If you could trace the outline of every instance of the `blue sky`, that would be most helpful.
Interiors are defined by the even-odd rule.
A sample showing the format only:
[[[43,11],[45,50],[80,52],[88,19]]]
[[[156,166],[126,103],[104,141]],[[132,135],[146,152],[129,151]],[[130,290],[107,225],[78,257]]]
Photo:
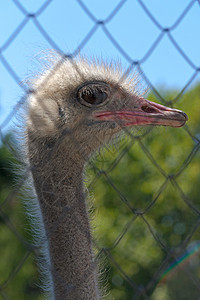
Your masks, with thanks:
[[[143,60],[141,66],[145,75],[154,86],[161,90],[161,87],[182,89],[194,73],[193,65],[200,68],[200,3],[196,0],[143,0],[144,4],[161,26],[167,28],[172,27],[189,4],[191,8],[178,25],[170,33],[190,60],[190,64],[181,56],[165,33],[160,42],[148,58],[144,59],[149,49],[162,32],[152,21],[137,0],[126,0],[123,4],[117,14],[106,23],[106,27],[117,42],[125,51],[131,60]],[[41,55],[41,51],[53,48],[38,30],[31,18],[26,24],[10,45],[5,48],[6,42],[15,30],[25,19],[24,15],[12,0],[1,1],[0,12],[0,48],[3,49],[2,53],[17,75],[21,82],[33,72],[37,72],[39,67],[36,58]],[[55,0],[50,2],[45,11],[38,16],[37,20],[60,49],[65,52],[74,52],[94,26],[94,22],[85,12],[77,0]],[[101,57],[107,60],[121,60],[123,66],[128,67],[129,63],[108,38],[100,25],[85,46],[81,49],[81,53],[91,56]],[[0,59],[0,122],[2,122],[23,94],[23,90],[10,75]],[[116,0],[82,0],[96,20],[106,20],[113,10],[121,2]],[[45,1],[37,0],[18,0],[29,13],[35,13]],[[199,74],[192,84],[200,80]]]

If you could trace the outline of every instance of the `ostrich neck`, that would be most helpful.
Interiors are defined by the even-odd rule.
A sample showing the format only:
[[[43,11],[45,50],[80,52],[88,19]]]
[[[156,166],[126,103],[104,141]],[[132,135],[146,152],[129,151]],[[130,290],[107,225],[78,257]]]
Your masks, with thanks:
[[[66,145],[59,145],[59,148],[52,152],[43,144],[38,141],[31,140],[29,135],[29,146],[30,162],[32,170],[33,181],[41,209],[48,244],[50,259],[50,264],[49,270],[52,276],[54,293],[56,300],[74,299],[98,299],[95,265],[92,251],[90,229],[87,210],[86,207],[83,183],[83,177],[84,161],[80,159],[72,149],[66,149]],[[41,149],[35,152],[31,149]]]

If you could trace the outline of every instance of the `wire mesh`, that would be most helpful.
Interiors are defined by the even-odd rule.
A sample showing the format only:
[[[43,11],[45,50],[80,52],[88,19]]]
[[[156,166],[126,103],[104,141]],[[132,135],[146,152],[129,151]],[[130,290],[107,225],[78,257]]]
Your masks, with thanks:
[[[156,153],[151,151],[151,143],[146,142],[154,128],[151,128],[144,133],[134,134],[126,129],[123,133],[129,137],[128,144],[123,145],[109,164],[104,165],[101,160],[96,163],[91,159],[88,168],[94,174],[87,188],[90,193],[98,185],[100,181],[104,181],[112,192],[118,199],[115,203],[120,211],[121,205],[127,217],[120,230],[111,242],[98,241],[98,236],[93,241],[96,255],[96,259],[92,268],[97,266],[99,258],[103,256],[112,270],[112,283],[116,291],[113,295],[118,299],[154,299],[160,299],[155,293],[159,288],[160,281],[170,270],[171,266],[179,265],[178,274],[186,297],[181,299],[199,299],[200,291],[199,260],[195,261],[196,266],[195,273],[189,265],[178,264],[194,252],[198,258],[200,217],[199,205],[187,193],[179,182],[179,177],[188,178],[185,174],[193,161],[198,157],[200,145],[199,135],[186,125],[184,129],[184,133],[192,146],[185,154],[185,158],[173,174],[166,171],[156,158]],[[0,47],[0,57],[1,63],[13,79],[18,83],[24,94],[0,125],[2,142],[6,148],[10,148],[9,142],[4,137],[2,131],[7,124],[11,122],[21,107],[25,105],[27,97],[38,93],[34,89],[21,82],[20,77],[6,58],[5,54],[7,50],[31,20],[37,29],[51,47],[60,53],[60,58],[50,74],[40,85],[44,86],[48,81],[66,61],[70,61],[80,76],[85,79],[75,59],[100,27],[113,45],[129,64],[129,66],[120,79],[120,84],[136,68],[158,100],[172,107],[176,104],[181,102],[187,89],[193,83],[200,72],[200,67],[193,62],[192,58],[187,55],[173,36],[173,30],[177,28],[195,5],[200,4],[198,0],[188,1],[188,4],[173,24],[173,25],[165,29],[158,21],[142,0],[138,0],[140,7],[159,31],[159,35],[146,52],[143,57],[138,60],[134,60],[119,43],[108,28],[107,24],[116,17],[119,11],[127,4],[127,0],[119,1],[110,14],[104,19],[99,20],[93,13],[84,1],[77,0],[78,4],[85,14],[92,21],[92,26],[73,53],[65,53],[56,43],[48,32],[48,28],[44,28],[41,24],[38,17],[48,10],[49,6],[53,0],[45,1],[36,12],[30,13],[19,0],[12,1],[24,16],[21,22],[7,39]],[[144,64],[166,36],[185,62],[192,68],[193,72],[188,81],[175,97],[169,101],[158,91],[148,78],[143,69]],[[127,197],[112,172],[119,167],[121,162],[136,144],[141,157],[156,171],[163,180],[155,185],[154,194],[146,205],[137,206],[131,196]],[[125,267],[118,256],[118,250],[127,235],[134,228],[138,229],[137,222],[141,222],[144,229],[155,243],[162,254],[148,276],[142,281],[138,279],[130,269],[135,267],[135,262],[131,260],[129,268]],[[189,210],[192,221],[189,223],[187,233],[180,238],[179,242],[172,246],[166,241],[162,232],[149,217],[159,205],[159,199],[169,187],[173,185],[174,193],[178,194],[180,212],[184,212],[180,207],[184,205],[186,216]],[[9,229],[25,250],[15,263],[15,266],[8,276],[1,276],[0,287],[0,294],[3,299],[10,299],[8,290],[13,281],[22,270],[27,261],[32,254],[37,257],[41,246],[47,241],[43,240],[39,246],[25,239],[18,227],[18,221],[12,220],[12,216],[8,211],[8,207],[16,198],[20,189],[23,185],[30,170],[26,169],[15,187],[3,199],[0,205],[0,214],[1,220]],[[87,156],[82,146],[73,135],[75,129],[63,131],[58,141],[54,144],[44,165],[45,165],[54,153],[55,148],[61,143],[65,136],[69,136],[83,157]],[[59,212],[59,216],[48,234],[52,233],[56,229],[62,218],[73,214],[77,207],[64,207]],[[195,286],[194,296],[190,298],[186,293],[187,288],[191,293],[191,285],[188,289],[184,278]],[[124,249],[128,257],[134,250],[135,242],[129,240],[129,249]],[[178,283],[176,278],[168,283],[168,288],[176,293],[176,289],[171,282]],[[84,273],[84,279],[90,276],[91,268]],[[119,293],[122,288],[130,290],[128,294]],[[170,298],[164,297],[161,299],[177,299],[175,294],[170,294]],[[88,233],[79,225],[80,230],[87,237]],[[70,286],[66,289],[69,294],[74,290]],[[167,212],[163,211],[163,215],[167,217]],[[196,178],[200,175],[197,169]],[[169,222],[169,216],[164,221]],[[143,249],[142,243],[140,247],[142,253]],[[143,241],[136,236],[136,240]],[[81,122],[76,126],[82,126]],[[106,229],[112,231],[111,227]],[[76,165],[76,161],[72,162]],[[182,217],[189,218],[183,215]]]

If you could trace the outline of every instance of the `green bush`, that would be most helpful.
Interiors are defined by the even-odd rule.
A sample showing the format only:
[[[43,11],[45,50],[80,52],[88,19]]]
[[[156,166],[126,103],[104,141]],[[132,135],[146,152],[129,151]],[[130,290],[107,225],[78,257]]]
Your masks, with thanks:
[[[151,128],[135,130],[132,132],[134,139],[128,138],[117,142],[107,150],[100,152],[95,163],[95,169],[88,165],[87,169],[87,186],[90,191],[93,204],[92,223],[94,238],[97,245],[110,253],[121,269],[119,270],[109,258],[103,254],[100,256],[101,266],[103,272],[102,279],[109,288],[110,292],[106,299],[128,300],[133,298],[136,292],[124,274],[138,286],[146,286],[154,276],[170,249],[178,248],[185,239],[190,235],[199,217],[197,213],[185,202],[189,201],[198,211],[200,207],[199,203],[200,185],[200,163],[199,140],[200,124],[199,120],[200,112],[200,86],[198,85],[186,93],[175,106],[183,110],[188,114],[189,120],[185,128],[152,128],[149,133],[144,135]],[[12,158],[6,146],[2,145],[0,149],[0,238],[0,296],[12,299],[41,299],[39,284],[39,278],[33,253],[28,250],[25,240],[31,241],[30,228],[18,193],[13,193],[15,181],[12,169]],[[200,281],[199,262],[198,252],[195,257],[188,258],[185,264],[175,268],[165,280],[161,280],[162,273],[155,279],[156,284],[146,292],[153,300],[186,299],[187,294],[194,295],[189,298],[197,300],[198,290],[188,273]],[[188,241],[188,245],[200,241],[199,229],[197,229]],[[176,92],[163,92],[165,99],[169,101],[175,97]],[[115,163],[123,151],[124,154],[116,165]],[[137,215],[144,210],[145,214]],[[184,284],[180,285],[180,279]],[[145,299],[142,295],[139,299]],[[151,95],[149,99],[154,100]],[[161,247],[162,242],[165,248]],[[159,243],[155,238],[159,239]]]

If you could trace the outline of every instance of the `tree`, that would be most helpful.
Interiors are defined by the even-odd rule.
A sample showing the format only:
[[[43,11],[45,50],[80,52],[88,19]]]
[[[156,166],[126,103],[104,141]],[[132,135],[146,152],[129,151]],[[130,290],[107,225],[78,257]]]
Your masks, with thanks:
[[[189,134],[187,127],[183,128],[149,128],[150,133],[146,134],[143,129],[131,133],[139,138],[127,139],[126,143],[118,141],[105,152],[98,154],[96,160],[92,160],[88,168],[87,186],[94,194],[94,203],[92,211],[95,238],[95,242],[100,249],[104,248],[103,253],[110,253],[119,266],[130,279],[138,285],[146,286],[155,274],[170,249],[177,249],[177,258],[182,257],[178,250],[182,241],[189,237],[188,244],[183,255],[188,253],[184,268],[181,263],[167,272],[168,265],[156,280],[156,288],[151,289],[146,293],[154,300],[162,299],[167,300],[173,299],[177,296],[192,292],[194,296],[198,295],[198,287],[193,283],[192,276],[198,283],[200,279],[199,268],[199,252],[195,251],[195,255],[190,255],[190,249],[200,241],[200,235],[198,227],[194,230],[199,217],[193,209],[199,209],[200,179],[199,140],[200,124],[199,120],[200,110],[199,100],[200,90],[199,84],[183,96],[176,106],[185,111],[188,115]],[[3,288],[0,293],[3,298],[3,292],[11,299],[42,299],[37,286],[39,282],[33,252],[23,261],[27,254],[27,245],[17,237],[16,232],[27,241],[31,242],[31,237],[29,224],[25,214],[25,210],[18,191],[13,192],[16,184],[12,163],[16,163],[9,152],[7,147],[2,145],[0,149],[0,253],[0,284]],[[102,261],[101,268],[106,271],[102,276],[104,282],[108,281],[110,288],[110,295],[105,299],[127,300],[132,299],[135,294],[135,290],[109,257],[103,254],[99,256]],[[171,101],[175,96],[177,91],[163,91],[164,98]],[[151,203],[152,205],[144,215],[137,216],[137,212],[143,212]],[[173,256],[169,262],[172,267],[175,259]],[[150,230],[151,229],[160,242],[156,241]],[[167,252],[161,247],[161,242],[165,245]],[[17,231],[13,232],[10,220]],[[189,135],[191,131],[193,138]],[[186,202],[191,203],[190,207]],[[183,284],[179,284],[180,279]],[[145,299],[141,295],[140,299]]]

